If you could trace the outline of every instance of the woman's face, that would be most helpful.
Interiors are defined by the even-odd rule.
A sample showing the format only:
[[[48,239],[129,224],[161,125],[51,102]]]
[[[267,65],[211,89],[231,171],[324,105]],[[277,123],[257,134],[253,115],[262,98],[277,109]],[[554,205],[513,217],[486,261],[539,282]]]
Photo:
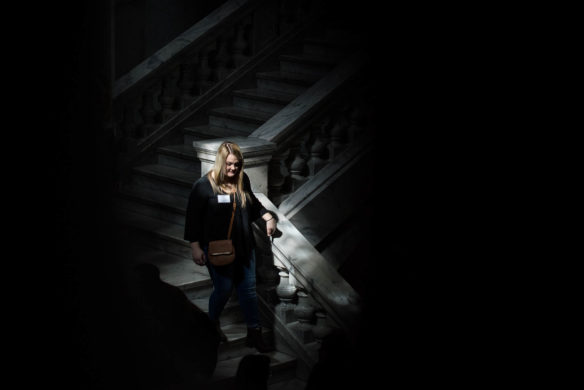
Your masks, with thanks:
[[[229,154],[226,159],[225,168],[225,173],[227,178],[231,179],[237,176],[241,167],[241,163],[234,154]]]

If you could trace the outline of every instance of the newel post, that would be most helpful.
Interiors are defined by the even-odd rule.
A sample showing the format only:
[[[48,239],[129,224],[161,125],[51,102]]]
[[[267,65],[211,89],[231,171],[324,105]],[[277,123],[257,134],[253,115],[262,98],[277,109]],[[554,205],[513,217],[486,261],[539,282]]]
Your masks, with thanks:
[[[201,163],[201,175],[205,175],[214,165],[216,152],[221,143],[225,141],[230,141],[239,145],[242,151],[245,162],[244,169],[251,181],[253,191],[261,193],[267,196],[268,192],[268,166],[276,147],[275,143],[258,138],[252,137],[232,137],[228,138],[222,138],[202,140],[197,140],[193,142],[193,146],[196,152],[197,157]]]

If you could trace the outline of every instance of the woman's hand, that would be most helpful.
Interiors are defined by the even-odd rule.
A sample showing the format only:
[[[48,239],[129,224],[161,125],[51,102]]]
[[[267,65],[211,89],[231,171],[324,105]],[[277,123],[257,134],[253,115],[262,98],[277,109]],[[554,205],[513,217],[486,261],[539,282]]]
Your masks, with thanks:
[[[270,236],[276,231],[276,220],[274,217],[266,222],[266,227],[267,235]]]
[[[206,257],[204,252],[200,247],[199,243],[198,242],[194,242],[192,243],[191,244],[192,252],[192,256],[195,263],[201,266],[205,265],[206,261]]]

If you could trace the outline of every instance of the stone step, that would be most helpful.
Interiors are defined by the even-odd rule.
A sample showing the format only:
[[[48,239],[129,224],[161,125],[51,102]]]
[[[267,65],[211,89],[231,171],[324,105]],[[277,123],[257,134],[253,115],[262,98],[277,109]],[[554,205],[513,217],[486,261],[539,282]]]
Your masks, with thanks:
[[[230,325],[240,324],[244,324],[244,318],[240,308],[238,300],[236,294],[234,293],[227,303],[222,313],[221,312],[220,320],[222,329]],[[192,298],[187,294],[190,300],[198,307],[206,313],[208,313],[209,295],[204,296],[200,296]],[[229,335],[225,334],[228,336],[229,340]]]
[[[218,360],[221,361],[243,356],[247,354],[258,352],[255,348],[247,347],[245,344],[247,336],[247,326],[244,321],[224,325],[223,315],[222,320],[221,328],[229,341],[220,344],[218,354]],[[269,340],[273,338],[273,332],[271,329],[263,328],[262,333],[265,339]]]
[[[116,215],[118,222],[132,230],[134,239],[141,244],[152,247],[165,252],[187,258],[191,257],[191,251],[189,243],[183,239],[184,231],[184,226],[148,216],[125,209],[118,209]]]
[[[157,266],[160,270],[161,279],[170,284],[181,288],[193,303],[203,311],[208,312],[208,298],[212,290],[212,284],[206,268],[195,265],[190,259],[170,254],[136,243],[127,242],[125,250],[130,257],[125,258],[129,266],[141,262],[151,263]],[[235,294],[227,304],[222,316],[222,331],[226,334],[228,341],[220,344],[218,352],[218,363],[214,375],[211,379],[212,388],[220,389],[233,384],[238,364],[242,357],[249,354],[256,354],[258,350],[246,346],[247,327],[243,321]],[[270,382],[278,381],[278,386],[290,386],[289,382],[293,383],[301,381],[294,379],[296,363],[294,357],[288,356],[280,352],[272,352],[268,354],[272,361],[272,369],[274,376]],[[268,339],[273,338],[273,332],[269,329],[264,329],[264,336]],[[198,296],[189,296],[194,292],[199,292]],[[293,390],[293,387],[285,387]]]
[[[322,77],[332,69],[337,64],[337,59],[310,54],[293,55],[287,54],[285,55],[280,55],[280,68],[282,72],[286,72],[306,75],[318,77]]]
[[[201,175],[197,172],[185,170],[160,164],[146,164],[148,165],[137,166],[132,169],[132,176],[130,180],[130,186],[134,189],[144,188],[164,192],[178,196],[188,198],[193,184]]]
[[[209,121],[209,126],[223,127],[245,133],[248,135],[268,120],[273,115],[268,113],[235,107],[230,106],[212,109],[210,112]]]
[[[160,250],[150,245],[142,244],[133,237],[129,235],[124,238],[123,249],[120,249],[124,263],[128,268],[128,272],[131,272],[131,267],[139,263],[149,263],[158,267],[160,271],[160,278],[165,282],[180,288],[192,299],[211,295],[212,283],[207,268],[196,265],[190,256],[180,256]]]
[[[187,203],[187,199],[183,197],[178,197],[168,193],[164,192],[146,189],[138,189],[129,187],[121,189],[118,193],[115,199],[116,204],[121,208],[157,219],[184,226]]]
[[[179,144],[177,145],[170,145],[157,148],[158,164],[164,165],[184,170],[193,172],[200,175],[200,161],[197,159],[195,150],[193,149],[192,145]]]
[[[270,358],[271,375],[268,382],[270,384],[278,383],[290,380],[294,378],[297,361],[295,357],[278,351],[274,351],[263,354]],[[238,366],[243,356],[238,356],[231,359],[223,360],[219,361],[212,377],[209,382],[209,389],[233,389],[235,385],[235,378]],[[257,354],[256,349],[249,349],[250,354]]]
[[[249,131],[243,131],[222,127],[214,126],[207,124],[205,125],[188,125],[183,128],[183,134],[184,144],[190,147],[192,147],[193,142],[199,140],[219,138],[226,138],[240,136],[249,136]]]
[[[247,334],[247,327],[243,321],[242,322],[227,324],[222,319],[221,328],[228,341],[220,344],[218,354],[218,360],[225,360],[242,355],[236,350],[242,346],[244,346]]]
[[[270,114],[274,114],[279,111],[297,97],[297,94],[293,94],[276,91],[259,89],[250,89],[236,90],[232,92],[234,107],[263,112]]]
[[[302,93],[315,83],[320,77],[280,71],[257,72],[256,75],[258,89],[277,91],[282,93],[286,93],[299,95]]]

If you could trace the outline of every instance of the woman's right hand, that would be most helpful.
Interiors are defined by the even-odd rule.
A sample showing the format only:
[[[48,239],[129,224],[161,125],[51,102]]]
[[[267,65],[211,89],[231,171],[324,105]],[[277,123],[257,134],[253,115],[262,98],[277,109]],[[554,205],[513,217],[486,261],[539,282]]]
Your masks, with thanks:
[[[201,266],[205,265],[206,261],[206,257],[204,252],[200,247],[199,243],[197,242],[193,242],[195,243],[191,243],[192,252],[192,256],[195,263]]]

